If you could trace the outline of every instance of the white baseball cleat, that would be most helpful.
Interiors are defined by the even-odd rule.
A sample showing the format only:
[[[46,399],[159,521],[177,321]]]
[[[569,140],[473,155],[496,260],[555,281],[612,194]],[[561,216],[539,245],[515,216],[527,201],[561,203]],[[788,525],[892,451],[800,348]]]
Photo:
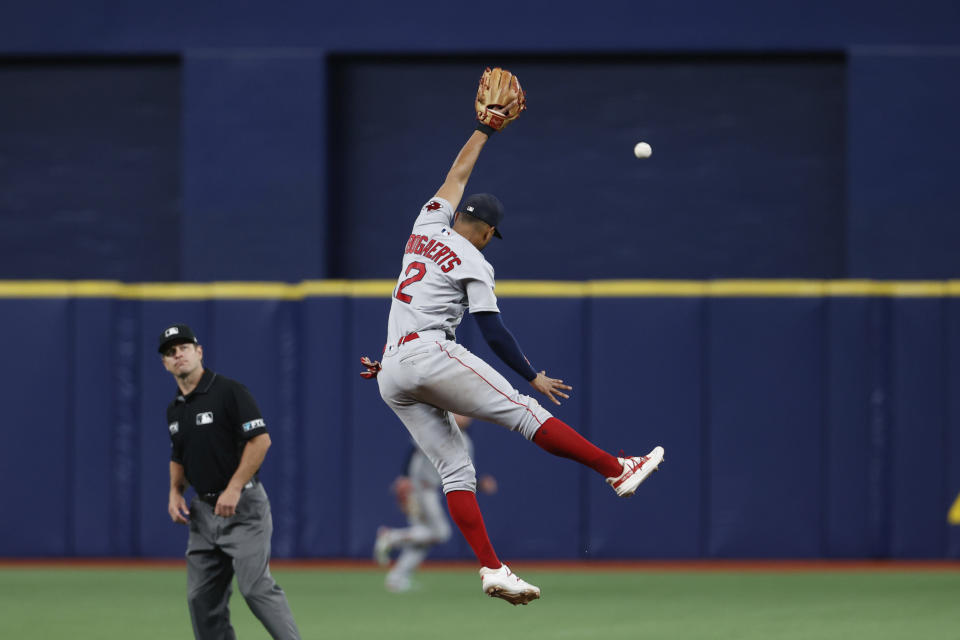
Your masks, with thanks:
[[[391,546],[389,538],[390,529],[386,527],[380,527],[377,532],[377,536],[374,544],[373,555],[374,559],[381,565],[385,566],[390,563],[390,556]]]
[[[511,572],[505,564],[497,569],[482,567],[479,571],[481,576],[483,592],[490,596],[503,599],[514,605],[525,605],[534,600],[540,598],[541,593],[539,588],[526,582]]]
[[[633,495],[639,485],[652,473],[658,470],[659,465],[664,461],[664,447],[658,446],[645,456],[618,458],[623,466],[623,472],[618,477],[608,477],[606,481],[620,497],[629,497]]]

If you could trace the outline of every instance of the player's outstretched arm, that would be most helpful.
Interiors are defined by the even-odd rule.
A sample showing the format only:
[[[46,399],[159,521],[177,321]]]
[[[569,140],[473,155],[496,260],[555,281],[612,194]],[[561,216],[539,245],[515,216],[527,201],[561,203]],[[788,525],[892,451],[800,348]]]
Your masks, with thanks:
[[[435,195],[448,201],[456,211],[480,152],[491,134],[503,129],[526,109],[525,93],[520,86],[518,78],[508,71],[498,67],[493,69],[487,68],[480,79],[475,104],[478,122],[477,128],[460,151],[443,184]]]
[[[473,133],[461,149],[448,173],[444,182],[434,196],[442,198],[451,204],[452,208],[456,210],[462,197],[479,155],[488,138],[487,134],[478,130]]]
[[[562,380],[548,378],[543,371],[537,373],[522,352],[514,336],[504,325],[500,314],[496,312],[477,312],[473,314],[485,340],[494,352],[503,362],[529,382],[538,391],[544,394],[555,404],[560,405],[558,397],[566,399],[570,396],[564,392],[573,389],[569,385],[565,385]]]
[[[526,380],[531,381],[537,376],[536,372],[522,352],[514,336],[506,327],[499,312],[489,311],[480,311],[472,314],[478,326],[485,341],[499,358],[512,369]]]

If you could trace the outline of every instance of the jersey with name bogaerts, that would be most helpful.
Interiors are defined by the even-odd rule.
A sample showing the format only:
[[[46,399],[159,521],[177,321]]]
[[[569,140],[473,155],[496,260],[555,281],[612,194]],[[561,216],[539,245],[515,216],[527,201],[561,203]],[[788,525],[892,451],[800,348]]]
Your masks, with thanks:
[[[451,228],[454,211],[450,203],[442,198],[435,197],[425,204],[416,220],[405,246],[401,272],[394,290],[388,324],[387,344],[397,345],[398,341],[411,333],[430,330],[443,330],[451,340],[467,309],[472,313],[489,311],[499,312],[494,291],[494,269],[475,246]]]

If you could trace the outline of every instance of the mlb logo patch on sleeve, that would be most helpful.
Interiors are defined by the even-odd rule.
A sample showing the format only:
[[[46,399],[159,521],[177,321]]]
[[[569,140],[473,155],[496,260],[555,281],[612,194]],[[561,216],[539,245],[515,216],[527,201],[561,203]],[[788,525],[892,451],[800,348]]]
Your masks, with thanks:
[[[266,427],[264,419],[260,418],[253,420],[242,424],[242,431],[247,432],[257,428]]]
[[[199,425],[212,424],[214,421],[213,412],[204,412],[196,415],[196,424]]]
[[[177,434],[179,430],[179,425],[178,421],[177,421],[170,423],[168,426],[170,434],[173,435]]]

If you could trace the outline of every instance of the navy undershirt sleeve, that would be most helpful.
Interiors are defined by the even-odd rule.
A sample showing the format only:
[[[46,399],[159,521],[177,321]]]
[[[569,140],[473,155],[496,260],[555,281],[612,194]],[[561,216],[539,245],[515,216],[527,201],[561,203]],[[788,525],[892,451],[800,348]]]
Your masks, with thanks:
[[[537,374],[522,352],[516,340],[510,331],[504,325],[499,312],[478,312],[472,314],[476,321],[486,342],[500,359],[512,369],[528,381],[534,380]]]

